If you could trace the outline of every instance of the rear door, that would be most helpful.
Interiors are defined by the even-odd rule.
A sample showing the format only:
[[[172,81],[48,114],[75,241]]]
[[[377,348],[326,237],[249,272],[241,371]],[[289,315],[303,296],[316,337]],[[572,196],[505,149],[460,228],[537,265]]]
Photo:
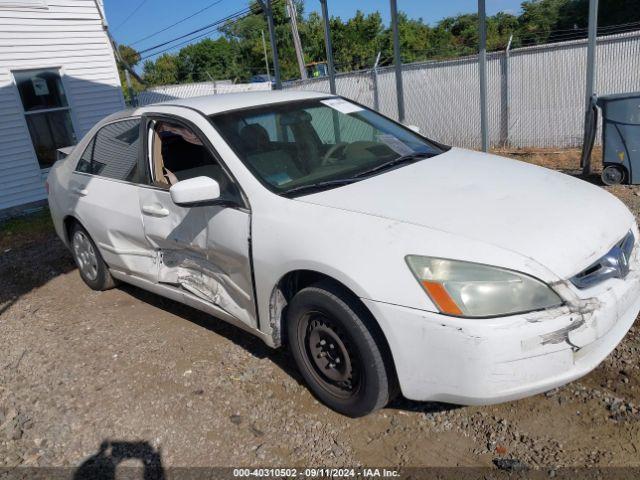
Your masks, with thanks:
[[[181,117],[148,114],[143,118],[148,176],[148,185],[139,189],[139,202],[145,236],[158,260],[157,282],[176,287],[220,309],[250,327],[257,327],[250,255],[250,213],[239,187],[227,171],[204,133],[195,124],[202,120],[198,114],[189,110]],[[215,205],[184,207],[174,204],[169,193],[170,184],[199,176],[208,176],[220,183],[221,201]]]
[[[156,275],[155,259],[149,252],[143,230],[138,198],[138,186],[141,178],[140,167],[142,157],[141,140],[141,119],[137,117],[113,122],[102,127],[95,135],[80,157],[70,181],[70,196],[75,202],[74,210],[75,214],[94,240],[107,264],[111,268],[149,278]]]

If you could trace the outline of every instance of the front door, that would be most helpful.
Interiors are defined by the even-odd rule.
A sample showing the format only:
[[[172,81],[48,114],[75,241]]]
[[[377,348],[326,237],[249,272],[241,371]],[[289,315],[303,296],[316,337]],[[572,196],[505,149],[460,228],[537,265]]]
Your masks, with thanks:
[[[157,282],[176,287],[211,304],[249,326],[257,327],[250,257],[250,214],[236,184],[225,170],[200,130],[187,121],[152,115],[145,118],[147,153],[150,179],[148,185],[139,189],[139,200],[145,235],[158,260]],[[199,176],[209,176],[220,184],[221,204],[185,207],[174,204],[169,193],[170,186],[176,182]]]

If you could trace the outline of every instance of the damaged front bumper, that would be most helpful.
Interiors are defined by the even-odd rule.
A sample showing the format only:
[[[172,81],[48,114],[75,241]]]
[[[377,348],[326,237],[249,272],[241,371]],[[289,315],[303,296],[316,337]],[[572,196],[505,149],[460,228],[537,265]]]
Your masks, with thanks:
[[[439,401],[468,405],[497,403],[521,398],[548,390],[575,380],[593,370],[619,343],[633,324],[640,310],[640,271],[634,268],[624,280],[611,279],[567,305],[544,311],[490,319],[461,319],[406,307],[362,299],[379,322],[390,346],[403,395],[409,399]]]

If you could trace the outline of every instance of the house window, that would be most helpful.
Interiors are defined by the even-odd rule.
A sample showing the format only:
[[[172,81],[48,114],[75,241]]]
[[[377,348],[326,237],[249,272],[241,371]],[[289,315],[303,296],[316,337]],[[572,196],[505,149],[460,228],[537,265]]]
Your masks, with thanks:
[[[41,168],[48,168],[56,161],[56,149],[76,144],[76,139],[71,120],[70,109],[59,72],[56,68],[13,72],[25,114],[26,120],[34,148]]]

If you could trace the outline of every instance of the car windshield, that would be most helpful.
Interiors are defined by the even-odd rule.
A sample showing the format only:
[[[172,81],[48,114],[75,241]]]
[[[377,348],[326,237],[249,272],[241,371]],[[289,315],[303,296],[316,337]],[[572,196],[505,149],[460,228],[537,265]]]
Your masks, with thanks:
[[[359,180],[386,170],[442,153],[443,148],[373,111],[338,97],[298,101],[263,106],[214,115],[210,117],[214,125],[238,156],[260,181],[274,192],[281,194],[304,193],[334,187]]]

